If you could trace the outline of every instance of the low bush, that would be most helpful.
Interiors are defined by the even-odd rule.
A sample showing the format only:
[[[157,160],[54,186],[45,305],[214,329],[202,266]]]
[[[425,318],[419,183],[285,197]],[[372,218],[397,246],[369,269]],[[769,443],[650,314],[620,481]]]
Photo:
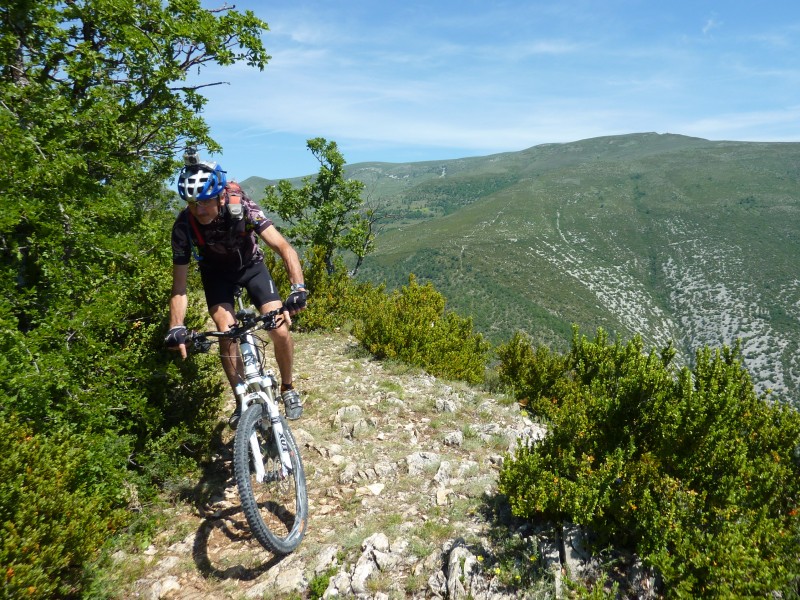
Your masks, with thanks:
[[[321,249],[310,249],[303,263],[304,274],[309,291],[308,308],[294,317],[295,325],[302,330],[330,330],[340,327],[348,327],[365,348],[378,358],[396,359],[424,369],[432,375],[479,384],[484,380],[491,345],[474,329],[472,320],[447,310],[445,297],[430,284],[420,285],[412,274],[409,278],[409,284],[387,295],[384,287],[357,281],[350,277],[341,261],[333,273],[328,274]],[[267,262],[279,287],[285,296],[288,292],[289,282],[284,270],[274,257],[268,257]]]
[[[74,434],[65,429],[48,435],[37,434],[14,418],[0,422],[0,526],[0,563],[3,567],[2,598],[45,598],[73,596],[82,589],[85,577],[84,564],[92,559],[109,535],[126,523],[127,515],[120,507],[125,505],[122,477],[127,457],[127,444],[122,440]]]
[[[373,293],[369,302],[362,303],[359,318],[355,324],[353,333],[369,351],[379,358],[398,359],[409,364],[423,368],[432,375],[474,383],[482,383],[491,345],[478,333],[474,332],[472,318],[463,318],[445,308],[445,298],[429,283],[421,286],[411,274],[409,284],[389,295]]]
[[[303,262],[305,283],[309,291],[307,309],[293,317],[294,324],[297,329],[305,331],[320,330],[333,330],[340,327],[348,327],[373,307],[379,307],[385,295],[383,287],[365,283],[360,283],[351,278],[343,262],[338,259],[333,273],[328,274],[323,248],[310,248]],[[273,254],[267,257],[267,264],[284,298],[288,296],[290,284],[285,270]]]
[[[508,496],[516,516],[568,521],[586,526],[595,536],[597,546],[629,547],[660,573],[667,597],[762,597],[774,592],[797,593],[800,549],[800,415],[790,407],[770,403],[756,395],[746,369],[742,366],[739,347],[697,351],[694,369],[673,367],[673,349],[644,353],[641,340],[612,344],[601,330],[592,342],[574,332],[571,351],[560,361],[544,352],[525,347],[520,336],[502,349],[504,377],[519,377],[515,390],[550,424],[549,436],[537,445],[520,448],[500,473],[500,490]]]
[[[99,241],[95,231],[87,231],[74,243],[73,261],[55,260],[56,270],[40,287],[0,294],[0,327],[3,331],[0,389],[0,444],[0,559],[6,579],[0,597],[81,597],[88,575],[84,572],[101,542],[108,541],[121,523],[127,490],[145,502],[157,493],[157,486],[184,475],[209,453],[208,439],[217,420],[221,397],[219,360],[209,356],[183,362],[164,348],[170,283],[169,247],[162,242],[173,217],[159,210],[150,216],[154,221]],[[188,327],[203,328],[207,311],[193,308]],[[111,196],[93,198],[94,205],[111,204]],[[66,252],[55,244],[42,244],[50,253]],[[0,279],[9,284],[8,270],[2,271]]]
[[[500,362],[497,368],[499,381],[502,387],[514,395],[519,403],[529,411],[544,417],[550,417],[557,406],[558,398],[547,396],[564,372],[564,357],[544,346],[539,346],[535,350],[523,333],[516,332],[508,343],[501,345],[495,350]]]

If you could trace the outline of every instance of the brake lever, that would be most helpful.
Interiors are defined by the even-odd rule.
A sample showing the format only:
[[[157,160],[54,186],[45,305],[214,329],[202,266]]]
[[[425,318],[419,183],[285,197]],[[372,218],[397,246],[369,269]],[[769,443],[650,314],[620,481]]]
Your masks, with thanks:
[[[267,330],[274,330],[281,326],[285,321],[284,312],[288,312],[286,308],[283,305],[281,308],[260,317],[260,320],[263,325],[263,328]]]
[[[199,353],[205,353],[209,351],[212,345],[212,341],[202,334],[194,333],[192,338],[193,346],[194,350]]]

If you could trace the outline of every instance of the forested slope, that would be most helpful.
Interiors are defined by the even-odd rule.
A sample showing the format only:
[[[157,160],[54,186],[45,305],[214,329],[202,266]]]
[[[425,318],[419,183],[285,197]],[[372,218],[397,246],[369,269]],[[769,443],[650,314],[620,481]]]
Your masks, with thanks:
[[[451,307],[475,319],[476,326],[493,340],[503,340],[518,328],[555,347],[566,348],[573,322],[589,333],[600,326],[625,338],[637,333],[654,346],[674,339],[681,361],[691,363],[696,348],[743,342],[745,360],[761,392],[770,389],[780,400],[796,402],[800,385],[800,292],[795,261],[800,252],[799,144],[716,142],[676,135],[636,134],[535,147],[522,152],[436,163],[351,165],[352,176],[363,177],[391,216],[373,254],[360,269],[363,278],[395,286],[404,284],[408,271],[433,284],[447,296]]]

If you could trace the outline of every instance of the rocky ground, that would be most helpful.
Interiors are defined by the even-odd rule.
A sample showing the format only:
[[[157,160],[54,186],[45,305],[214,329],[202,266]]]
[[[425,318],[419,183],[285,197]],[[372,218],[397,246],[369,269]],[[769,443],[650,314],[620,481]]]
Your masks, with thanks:
[[[264,550],[250,535],[231,474],[232,432],[222,426],[218,455],[193,489],[182,492],[164,516],[165,528],[150,547],[138,553],[119,551],[115,556],[119,571],[118,598],[202,599],[358,597],[363,598],[544,598],[562,594],[562,573],[586,568],[578,534],[557,535],[514,522],[496,491],[497,474],[505,453],[520,443],[543,436],[545,429],[526,418],[512,401],[473,387],[439,380],[409,367],[377,361],[366,355],[352,338],[344,334],[298,334],[296,338],[296,384],[305,398],[305,414],[290,424],[304,459],[309,497],[309,529],[300,547],[291,555],[279,558]]]

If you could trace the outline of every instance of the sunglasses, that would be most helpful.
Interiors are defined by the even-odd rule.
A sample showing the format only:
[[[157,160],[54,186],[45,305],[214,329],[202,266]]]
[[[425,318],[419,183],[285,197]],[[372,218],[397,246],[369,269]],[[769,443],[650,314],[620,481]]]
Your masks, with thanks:
[[[196,207],[200,205],[204,207],[208,207],[210,206],[219,199],[218,195],[217,197],[210,198],[202,200],[186,200],[187,204],[192,207]]]

